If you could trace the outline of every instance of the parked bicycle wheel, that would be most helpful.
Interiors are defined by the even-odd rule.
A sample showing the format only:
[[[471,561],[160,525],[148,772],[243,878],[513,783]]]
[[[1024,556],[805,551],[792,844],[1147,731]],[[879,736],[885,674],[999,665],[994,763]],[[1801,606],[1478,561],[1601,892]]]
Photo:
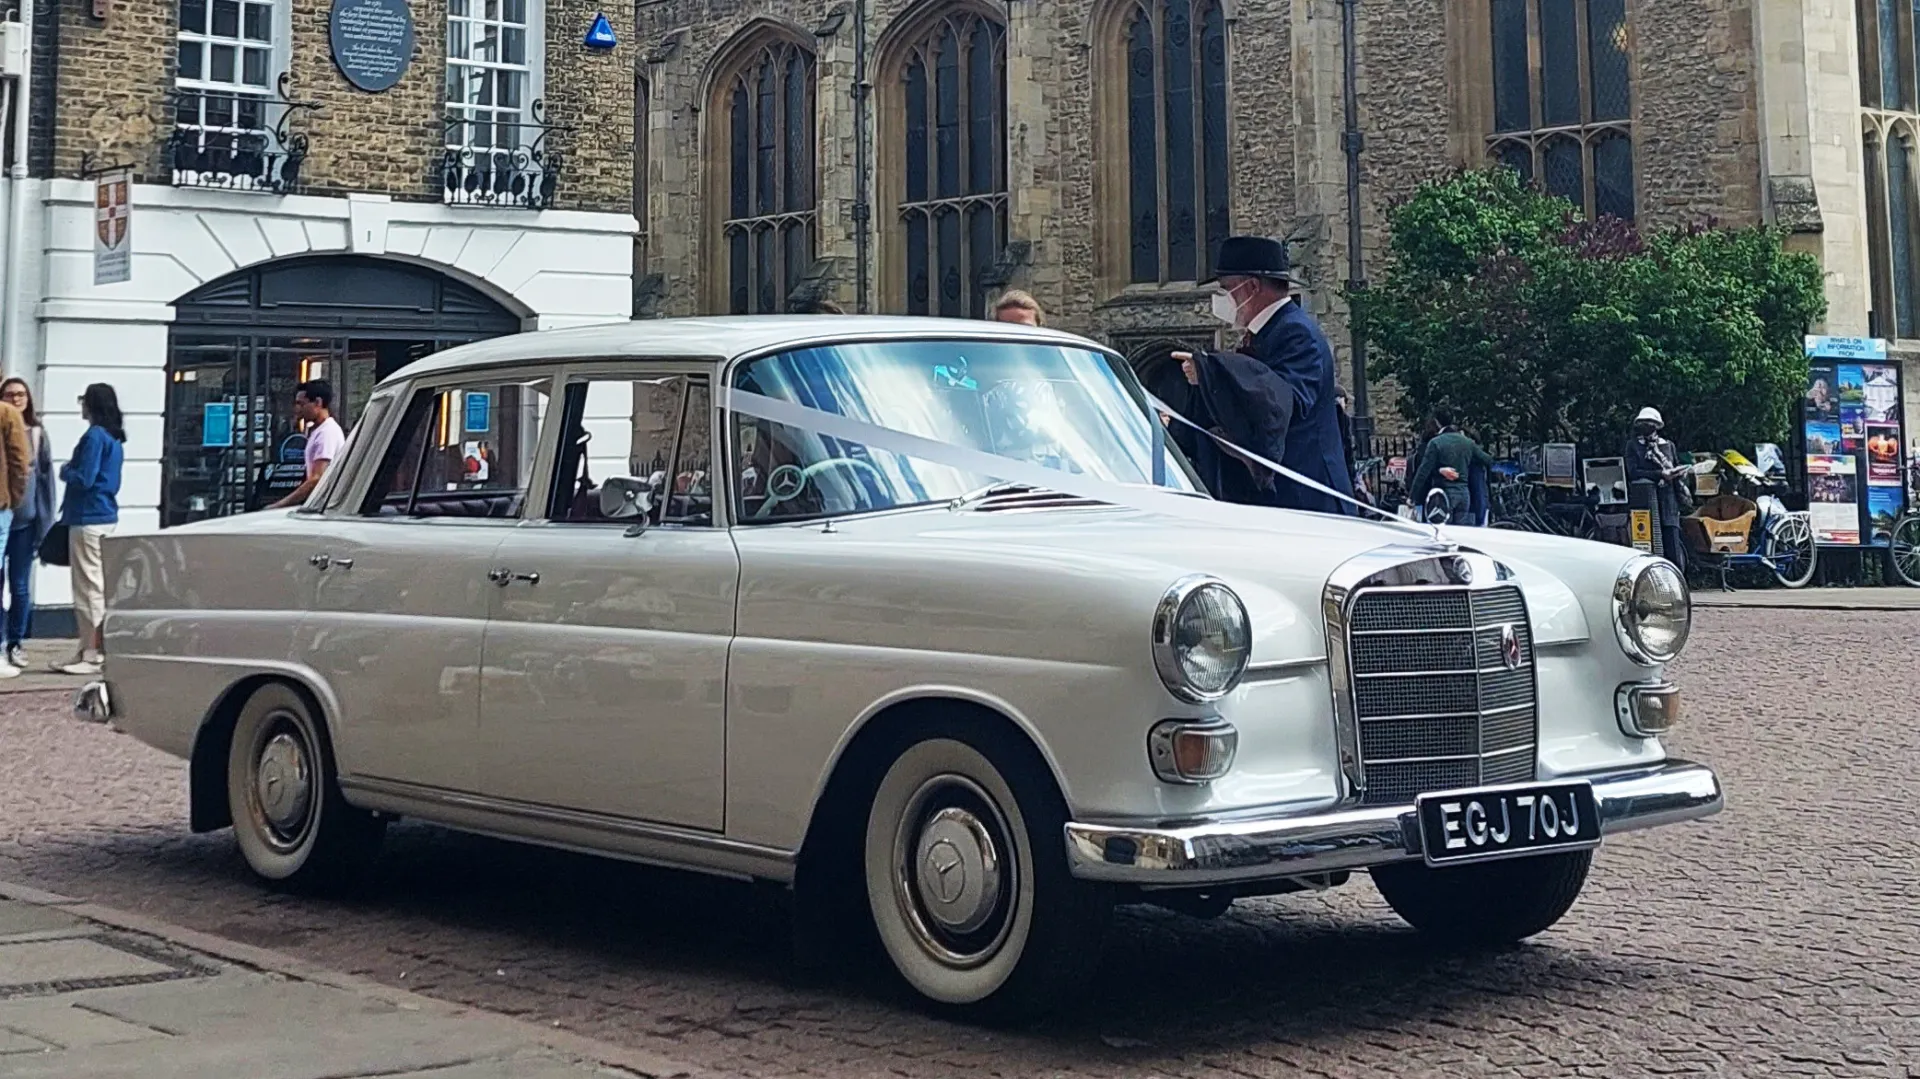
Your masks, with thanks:
[[[1901,516],[1892,529],[1887,557],[1889,567],[1896,578],[1907,586],[1920,587],[1920,513]]]
[[[1813,579],[1817,563],[1817,548],[1808,519],[1804,515],[1794,514],[1776,519],[1768,528],[1768,551],[1775,578],[1784,588],[1802,588]]]

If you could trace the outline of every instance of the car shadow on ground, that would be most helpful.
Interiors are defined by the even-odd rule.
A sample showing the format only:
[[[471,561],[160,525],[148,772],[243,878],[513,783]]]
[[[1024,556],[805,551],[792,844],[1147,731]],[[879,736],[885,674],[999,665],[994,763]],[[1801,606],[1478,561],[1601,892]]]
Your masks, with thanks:
[[[917,1038],[961,1046],[980,1033],[916,1003],[869,957],[806,973],[792,963],[785,891],[403,823],[393,828],[375,873],[353,893],[328,899],[265,892],[250,876],[225,832],[191,838],[157,831],[79,836],[39,845],[31,864],[60,879],[89,881],[92,898],[419,991],[516,1014],[565,1017],[574,1026],[619,1040],[623,1032],[679,1038],[689,1028],[765,1021],[826,1029],[915,1019]],[[1673,964],[1542,941],[1496,952],[1462,953],[1434,946],[1371,906],[1363,910],[1341,893],[1372,891],[1363,873],[1333,893],[1240,901],[1227,916],[1205,921],[1153,908],[1127,907],[1117,916],[1101,971],[1085,998],[1037,1026],[995,1034],[1033,1049],[1117,1052],[1138,1063],[1279,1040],[1302,1044],[1394,1035],[1416,1025],[1478,1029],[1498,1016],[1502,1001],[1523,998],[1528,1008],[1625,1006],[1676,974]],[[647,1000],[664,996],[676,1005],[654,1013]]]

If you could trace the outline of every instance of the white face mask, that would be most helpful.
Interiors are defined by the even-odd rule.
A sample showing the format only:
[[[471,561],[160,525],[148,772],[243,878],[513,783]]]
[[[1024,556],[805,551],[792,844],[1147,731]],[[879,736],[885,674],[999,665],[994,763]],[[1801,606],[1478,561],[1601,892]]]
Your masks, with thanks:
[[[1238,306],[1228,291],[1214,291],[1210,297],[1212,315],[1219,321],[1238,327],[1239,323]]]

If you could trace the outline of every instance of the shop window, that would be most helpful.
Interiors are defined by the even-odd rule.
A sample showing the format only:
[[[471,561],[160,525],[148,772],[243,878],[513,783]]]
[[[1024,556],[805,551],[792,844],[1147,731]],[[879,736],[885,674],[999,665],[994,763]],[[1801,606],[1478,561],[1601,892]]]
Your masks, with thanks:
[[[547,378],[425,390],[416,394],[387,450],[361,513],[368,516],[393,517],[515,518],[521,514],[552,382]]]
[[[676,374],[647,379],[601,379],[579,382],[568,386],[550,517],[557,522],[705,526],[712,525],[711,392],[705,377]]]
[[[1125,163],[1108,167],[1111,189],[1125,194],[1114,206],[1125,213],[1125,227],[1111,230],[1126,252],[1126,280],[1131,283],[1193,282],[1208,276],[1215,255],[1230,229],[1229,197],[1226,21],[1220,0],[1128,0],[1109,31],[1102,78],[1095,83],[1125,97],[1112,99],[1101,124],[1109,161]]]
[[[179,0],[173,133],[169,141],[168,160],[175,185],[280,190],[286,182],[280,174],[289,148],[285,122],[287,104],[278,92],[287,67],[287,47],[290,31],[287,4],[273,0]]]
[[[447,114],[444,198],[451,203],[539,208],[550,204],[557,165],[548,142],[543,101],[544,18],[541,0],[449,0],[446,87]]]
[[[1631,115],[1630,33],[1625,0],[1485,0],[1492,96],[1486,151],[1490,161],[1507,165],[1549,193],[1569,199],[1589,217],[1612,216],[1631,221],[1636,211]]]
[[[940,9],[901,40],[883,66],[889,129],[882,151],[892,211],[885,225],[892,265],[900,267],[886,283],[890,306],[912,313],[981,318],[994,285],[989,279],[1008,238],[1005,28],[988,9],[968,3]]]
[[[710,166],[722,180],[712,195],[720,203],[711,217],[719,223],[714,239],[725,262],[725,294],[715,305],[735,314],[785,312],[789,297],[811,268],[816,250],[815,133],[814,129],[815,57],[807,47],[776,30],[756,28],[731,47],[714,85],[709,112],[713,126],[707,142],[717,156]]]

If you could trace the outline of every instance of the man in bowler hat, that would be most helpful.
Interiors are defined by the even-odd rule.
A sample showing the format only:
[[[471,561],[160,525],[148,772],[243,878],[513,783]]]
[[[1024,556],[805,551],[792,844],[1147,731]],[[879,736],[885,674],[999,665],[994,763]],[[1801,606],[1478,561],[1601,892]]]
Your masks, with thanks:
[[[1285,454],[1279,463],[1333,491],[1345,493],[1353,489],[1341,436],[1333,352],[1321,328],[1291,296],[1297,283],[1285,244],[1263,237],[1237,236],[1224,240],[1216,260],[1212,309],[1216,318],[1250,334],[1242,351],[1264,363],[1290,385],[1293,401],[1292,421],[1286,425]],[[1320,491],[1283,478],[1277,500],[1283,507],[1338,514],[1347,512],[1345,504]],[[1185,369],[1194,366],[1192,354],[1175,353]]]

